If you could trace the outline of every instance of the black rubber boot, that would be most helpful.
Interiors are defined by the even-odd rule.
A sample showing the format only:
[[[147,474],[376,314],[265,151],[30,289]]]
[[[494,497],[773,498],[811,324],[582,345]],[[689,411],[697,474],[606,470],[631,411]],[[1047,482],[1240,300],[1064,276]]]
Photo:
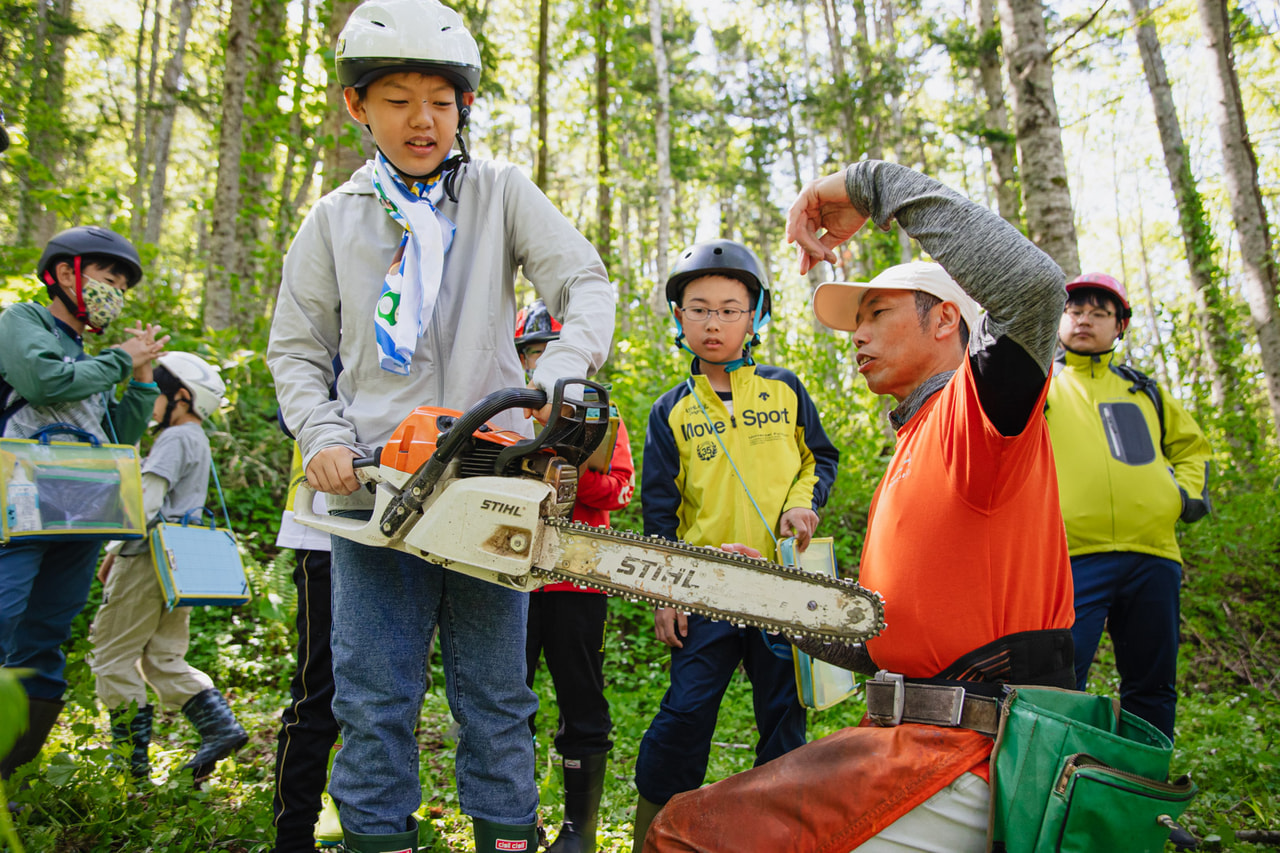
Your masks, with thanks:
[[[496,853],[496,851],[516,851],[516,853],[536,853],[539,842],[538,824],[518,825],[502,824],[473,818],[476,853]]]
[[[411,817],[407,820],[410,827],[406,832],[387,834],[363,834],[344,830],[344,838],[342,846],[337,849],[351,853],[417,853],[418,829],[417,821]]]
[[[64,704],[61,700],[28,699],[28,728],[17,740],[7,756],[0,760],[0,779],[8,779],[15,770],[37,757],[61,711]]]
[[[203,779],[212,773],[217,761],[227,757],[247,743],[248,735],[235,718],[226,700],[216,688],[209,688],[194,696],[183,705],[182,710],[201,738],[200,747],[191,760],[184,765],[184,769],[191,769],[195,780]]]
[[[113,748],[127,743],[131,747],[128,763],[129,772],[134,779],[140,781],[148,779],[150,775],[149,751],[154,711],[153,706],[147,705],[133,711],[130,707],[123,707],[109,711]],[[112,759],[113,766],[120,760],[114,753]]]
[[[549,849],[549,853],[595,853],[597,818],[604,782],[608,753],[601,753],[578,760],[562,758],[564,782],[565,802],[564,821],[554,842]]]

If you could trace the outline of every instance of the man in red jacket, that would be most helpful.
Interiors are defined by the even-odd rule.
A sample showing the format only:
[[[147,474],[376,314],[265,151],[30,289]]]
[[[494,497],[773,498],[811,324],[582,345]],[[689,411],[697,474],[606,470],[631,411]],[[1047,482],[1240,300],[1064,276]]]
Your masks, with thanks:
[[[603,665],[607,596],[602,592],[564,582],[545,586],[530,595],[527,641],[527,683],[532,687],[540,655],[544,656],[554,684],[559,714],[559,724],[554,743],[562,762],[565,791],[565,817],[551,853],[589,853],[595,850],[597,816],[603,785],[612,724],[604,691]],[[589,462],[580,473],[572,521],[598,526],[609,526],[609,511],[623,509],[630,501],[634,487],[634,466],[625,427],[620,420],[611,463],[606,473],[592,470]],[[552,318],[542,300],[537,300],[517,315],[515,343],[525,370],[531,373],[547,344],[559,337],[560,324]],[[533,717],[529,727],[536,733]]]

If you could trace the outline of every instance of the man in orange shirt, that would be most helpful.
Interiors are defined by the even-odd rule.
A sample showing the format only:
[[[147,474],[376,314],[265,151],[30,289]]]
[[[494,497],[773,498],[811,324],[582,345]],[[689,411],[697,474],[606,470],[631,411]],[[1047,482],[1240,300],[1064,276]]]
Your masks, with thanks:
[[[1062,272],[1053,261],[998,216],[919,173],[895,164],[867,160],[806,186],[789,212],[788,239],[801,245],[801,272],[826,259],[870,218],[883,229],[894,219],[938,262],[895,265],[867,283],[827,283],[814,292],[814,313],[828,327],[853,332],[858,368],[873,392],[894,396],[898,446],[872,502],[859,582],[884,594],[887,629],[864,646],[797,642],[808,653],[868,675],[868,726],[843,730],[763,766],[672,800],[649,831],[647,850],[778,849],[793,851],[986,850],[988,765],[1003,683],[1073,687],[1072,581],[1044,407],[1057,326],[1065,299]]]

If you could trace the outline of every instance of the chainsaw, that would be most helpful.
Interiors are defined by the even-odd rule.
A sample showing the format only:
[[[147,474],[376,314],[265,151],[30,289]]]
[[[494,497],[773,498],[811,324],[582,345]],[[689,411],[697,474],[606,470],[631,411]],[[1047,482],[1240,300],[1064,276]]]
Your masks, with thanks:
[[[302,524],[367,545],[398,549],[451,570],[524,592],[561,581],[745,626],[828,641],[858,642],[877,635],[885,627],[881,597],[848,579],[834,578],[727,551],[570,521],[580,471],[611,432],[607,389],[587,380],[561,379],[552,391],[549,421],[533,439],[491,425],[491,417],[513,408],[541,409],[548,402],[545,391],[520,387],[493,392],[464,413],[437,407],[418,407],[400,424],[386,444],[368,457],[354,460],[357,475],[376,498],[372,518],[365,520],[316,514],[312,492],[304,479],[295,502],[295,519]]]

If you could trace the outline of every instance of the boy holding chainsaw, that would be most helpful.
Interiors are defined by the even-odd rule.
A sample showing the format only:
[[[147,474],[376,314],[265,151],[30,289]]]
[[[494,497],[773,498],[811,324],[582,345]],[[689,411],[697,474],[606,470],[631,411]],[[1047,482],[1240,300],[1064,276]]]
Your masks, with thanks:
[[[641,494],[645,533],[712,547],[743,541],[768,554],[776,552],[776,536],[795,536],[801,549],[807,546],[836,475],[839,454],[825,434],[808,392],[793,373],[781,368],[756,364],[750,354],[771,314],[765,269],[751,249],[732,240],[717,240],[692,246],[680,256],[665,286],[681,348],[694,355],[690,376],[654,403],[647,431]],[[636,781],[639,796],[635,826],[635,847],[641,847],[650,821],[671,797],[702,785],[721,698],[740,661],[752,681],[758,740],[756,762],[761,765],[805,743],[805,712],[798,699],[792,662],[775,657],[760,631],[666,608],[654,613],[657,639],[671,647],[671,684],[637,754]]]
[[[559,340],[549,345],[532,376],[531,385],[549,390],[558,378],[589,376],[604,362],[612,335],[615,297],[597,253],[515,166],[469,157],[462,135],[480,78],[480,52],[459,14],[433,0],[368,0],[353,12],[338,41],[336,63],[349,114],[372,132],[379,152],[344,185],[320,200],[306,218],[287,256],[267,355],[286,422],[301,444],[307,480],[326,495],[330,512],[369,518],[373,497],[356,480],[351,462],[386,441],[402,418],[422,404],[465,410],[492,391],[525,384],[511,335],[516,310],[514,280],[518,266],[564,325]],[[385,548],[372,547],[334,536],[332,559],[334,710],[344,738],[332,770],[330,793],[338,801],[347,849],[367,853],[416,850],[417,826],[412,815],[421,803],[415,724],[424,694],[429,640],[439,625],[448,703],[461,726],[456,763],[459,805],[473,819],[477,850],[533,850],[537,840],[534,759],[527,723],[537,699],[525,682],[526,596]],[[532,435],[528,420],[510,411],[495,418],[499,427]],[[344,364],[334,401],[328,399],[335,354]]]

